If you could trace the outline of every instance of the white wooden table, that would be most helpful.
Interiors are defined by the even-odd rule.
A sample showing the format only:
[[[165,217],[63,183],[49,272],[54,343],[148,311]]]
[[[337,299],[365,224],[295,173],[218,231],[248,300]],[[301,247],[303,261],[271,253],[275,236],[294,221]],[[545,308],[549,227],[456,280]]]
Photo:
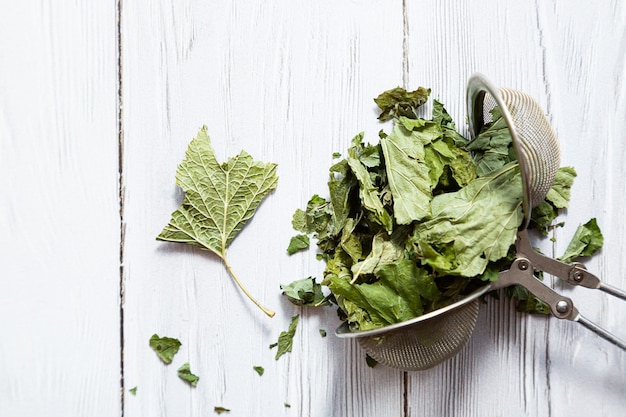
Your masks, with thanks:
[[[323,193],[333,151],[345,151],[352,136],[362,130],[374,142],[379,129],[372,97],[396,85],[429,87],[462,127],[465,119],[464,96],[467,77],[479,70],[499,85],[525,90],[541,103],[561,140],[562,164],[574,166],[578,172],[565,228],[557,230],[555,244],[543,249],[560,255],[577,225],[595,216],[607,238],[603,251],[587,266],[610,284],[625,288],[626,112],[626,5],[619,1],[422,1],[398,0],[308,1],[178,0],[0,1],[0,397],[0,417],[169,416],[210,416],[217,405],[230,409],[231,416],[621,416],[626,414],[626,354],[574,323],[521,315],[507,302],[490,302],[480,313],[477,329],[465,349],[455,358],[429,371],[409,373],[382,367],[368,368],[358,344],[338,339],[332,334],[338,323],[334,310],[301,310],[282,298],[278,285],[311,275],[321,276],[323,265],[310,253],[287,256],[285,249],[292,234],[290,215],[315,193]],[[221,161],[245,149],[257,159],[278,163],[279,185],[230,248],[231,262],[249,289],[278,314],[270,320],[243,298],[218,259],[202,251],[154,240],[183,197],[173,177],[190,139],[206,123]],[[626,305],[594,291],[563,289],[589,317],[626,338]],[[179,338],[183,344],[172,365],[165,366],[147,346],[153,333]],[[301,314],[293,351],[276,362],[269,347],[295,314]],[[201,378],[195,389],[178,379],[175,369],[186,361]],[[257,364],[266,368],[263,377],[252,370]]]

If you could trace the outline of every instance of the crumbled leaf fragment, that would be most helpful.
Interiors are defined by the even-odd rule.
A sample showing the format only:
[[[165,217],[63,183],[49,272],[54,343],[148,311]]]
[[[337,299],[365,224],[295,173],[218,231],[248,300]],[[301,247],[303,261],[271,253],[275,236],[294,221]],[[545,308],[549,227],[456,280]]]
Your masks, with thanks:
[[[310,233],[310,232],[307,226],[307,216],[305,211],[301,209],[297,209],[293,216],[292,221],[292,226],[294,230],[299,231],[305,233]]]
[[[182,343],[178,339],[167,337],[160,337],[155,333],[150,339],[149,344],[150,346],[164,363],[169,364],[171,363],[174,356],[178,351]]]
[[[173,213],[170,221],[158,236],[157,240],[185,243],[211,251],[221,258],[231,276],[246,295],[269,316],[274,316],[273,312],[262,306],[244,287],[234,273],[227,259],[227,248],[246,223],[254,214],[261,202],[277,185],[276,164],[256,161],[245,151],[221,164],[217,161],[205,125],[187,147],[186,157],[178,167],[175,180],[185,193],[184,203]]]
[[[373,368],[377,366],[379,362],[368,354],[366,354],[365,358],[367,366],[371,368]]]
[[[288,246],[287,251],[289,255],[291,255],[299,251],[308,249],[310,244],[310,240],[308,236],[304,234],[299,234],[292,237]]]
[[[516,304],[516,309],[521,312],[532,314],[550,315],[551,313],[550,307],[544,302],[539,299],[525,288],[518,285],[506,288],[507,296],[515,300]]]
[[[341,158],[341,153],[339,152],[334,152],[332,155],[333,159],[336,159]]]
[[[492,121],[484,126],[474,140],[467,144],[466,149],[473,153],[476,166],[476,172],[479,177],[487,175],[502,168],[502,167],[516,159],[512,145],[512,141],[508,126],[498,107],[491,109]]]
[[[199,377],[195,375],[191,372],[189,363],[185,363],[177,370],[178,376],[182,379],[187,382],[191,385],[195,387],[199,381]]]
[[[386,163],[386,172],[393,200],[394,217],[399,224],[408,224],[415,220],[419,220],[429,215],[429,204],[432,197],[428,165],[424,162],[425,156],[424,145],[442,135],[441,130],[438,124],[430,122],[423,122],[423,124],[414,126],[409,129],[398,124],[390,135],[380,141]]]
[[[283,355],[288,352],[292,352],[293,342],[293,338],[294,338],[299,319],[299,315],[294,315],[292,319],[287,331],[284,331],[280,333],[277,344],[278,349],[275,356],[275,360],[277,360]]]
[[[254,371],[260,376],[262,376],[264,373],[264,368],[261,366],[253,366]]]
[[[230,413],[231,410],[223,407],[221,406],[215,406],[214,408],[214,412],[215,412],[218,414],[226,413]]]
[[[310,277],[294,281],[292,283],[279,286],[283,290],[283,294],[287,297],[292,304],[300,306],[314,306],[329,305],[330,303],[323,294],[320,283],[316,283],[315,278]]]
[[[269,347],[270,350],[278,346],[278,342],[277,342],[270,344]]]
[[[386,121],[396,117],[404,116],[411,118],[417,118],[417,109],[426,102],[430,93],[430,89],[419,87],[417,90],[409,92],[402,88],[398,87],[381,93],[374,101],[380,109],[381,113],[378,118],[381,121]]]
[[[285,408],[291,408],[291,405],[289,403],[285,402],[284,405]]]
[[[457,275],[471,277],[483,274],[489,262],[498,260],[506,256],[517,235],[517,230],[522,220],[522,194],[521,177],[517,163],[512,163],[497,171],[476,179],[457,192],[441,194],[432,199],[432,219],[416,225],[413,238],[416,249],[423,261],[442,275]]]
[[[129,392],[133,395],[136,395],[137,391],[137,386],[134,387],[130,389],[129,388]]]
[[[546,196],[545,200],[532,210],[531,219],[531,224],[536,227],[541,234],[547,235],[552,228],[562,225],[562,223],[553,225],[553,221],[557,218],[560,209],[567,208],[571,193],[571,188],[577,174],[573,167],[560,167],[557,171],[552,185]]]
[[[439,292],[431,276],[425,270],[418,268],[413,260],[401,259],[395,262],[383,265],[378,269],[377,275],[379,279],[371,283],[353,284],[346,280],[339,277],[332,277],[329,287],[337,297],[339,303],[352,313],[348,319],[352,327],[362,330],[366,330],[407,320],[420,315],[424,312],[424,300],[436,300],[439,296]]]
[[[578,227],[563,256],[558,258],[564,262],[569,263],[573,262],[580,257],[586,257],[591,256],[597,252],[602,246],[604,242],[603,236],[595,218],[593,218],[586,223]]]
[[[319,329],[319,332],[322,338],[326,337],[327,335],[327,331],[324,329]]]

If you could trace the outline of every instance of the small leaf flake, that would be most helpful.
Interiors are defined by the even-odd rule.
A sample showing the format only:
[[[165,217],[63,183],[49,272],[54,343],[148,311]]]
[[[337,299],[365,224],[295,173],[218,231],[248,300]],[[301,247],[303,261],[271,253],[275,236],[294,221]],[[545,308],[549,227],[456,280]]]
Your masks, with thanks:
[[[377,366],[379,362],[368,354],[367,353],[365,359],[368,367],[373,368]]]
[[[178,351],[182,343],[178,339],[167,337],[160,337],[155,333],[150,339],[149,344],[150,346],[164,363],[169,364],[171,363],[174,356]]]
[[[283,355],[288,352],[292,351],[293,342],[293,338],[295,334],[299,319],[299,315],[293,316],[290,324],[288,330],[280,333],[277,344],[278,348],[275,356],[275,360],[277,360]]]
[[[261,366],[253,366],[254,371],[260,376],[262,376],[264,373],[264,368]]]
[[[292,237],[288,246],[287,251],[289,255],[291,255],[297,252],[305,250],[309,248],[310,244],[310,240],[308,236],[304,234],[299,234]]]
[[[134,387],[130,389],[129,388],[129,392],[133,395],[136,395],[137,391],[137,386]]]
[[[227,413],[230,413],[231,410],[223,407],[221,406],[216,406],[215,405],[214,410],[217,414]]]
[[[184,363],[178,370],[178,376],[185,381],[189,383],[193,386],[196,387],[199,380],[199,377],[195,375],[191,372],[189,363]]]

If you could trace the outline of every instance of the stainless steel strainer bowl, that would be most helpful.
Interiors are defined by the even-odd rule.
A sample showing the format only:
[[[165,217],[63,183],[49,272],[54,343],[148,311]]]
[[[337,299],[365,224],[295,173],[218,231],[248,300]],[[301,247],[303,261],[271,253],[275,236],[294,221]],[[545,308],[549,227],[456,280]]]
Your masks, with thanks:
[[[476,136],[484,125],[490,121],[492,108],[498,106],[509,128],[522,173],[524,218],[519,230],[523,230],[528,226],[531,210],[543,200],[551,186],[560,162],[558,141],[549,123],[538,104],[529,96],[519,91],[495,87],[481,75],[477,74],[471,77],[468,83],[467,94],[468,115],[472,137]],[[457,354],[469,340],[475,326],[480,304],[479,297],[491,289],[492,285],[486,285],[451,305],[411,320],[369,331],[352,331],[346,322],[336,330],[336,336],[343,338],[356,338],[364,350],[381,364],[405,370],[424,370],[437,365]]]
[[[384,365],[409,371],[425,370],[437,365],[454,356],[459,352],[470,338],[477,320],[480,303],[479,297],[489,290],[489,285],[475,291],[458,302],[432,312],[404,322],[368,331],[351,331],[347,323],[342,324],[336,331],[337,336],[343,338],[356,338],[364,351],[378,362]]]

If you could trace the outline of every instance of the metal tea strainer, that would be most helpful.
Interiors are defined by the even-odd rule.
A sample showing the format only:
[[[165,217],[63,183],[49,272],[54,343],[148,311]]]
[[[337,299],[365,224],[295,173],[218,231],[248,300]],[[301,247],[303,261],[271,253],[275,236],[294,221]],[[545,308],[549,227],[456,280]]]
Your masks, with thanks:
[[[563,297],[534,277],[533,270],[541,270],[558,277],[571,285],[578,285],[603,291],[626,300],[626,292],[603,283],[578,263],[570,265],[538,253],[532,247],[527,230],[530,219],[531,210],[544,200],[552,184],[560,163],[559,146],[556,136],[539,105],[528,95],[520,91],[503,88],[497,89],[483,75],[477,74],[469,79],[467,91],[467,104],[470,132],[475,137],[486,122],[490,122],[491,110],[498,106],[510,132],[519,163],[522,178],[523,196],[522,207],[524,216],[515,241],[517,256],[509,269],[500,273],[497,281],[478,289],[462,299],[446,307],[407,321],[368,331],[351,331],[347,323],[342,324],[336,331],[337,336],[343,338],[356,338],[363,349],[379,363],[404,370],[423,370],[435,366],[452,357],[461,350],[471,335],[477,320],[480,302],[479,297],[489,291],[520,284],[548,305],[554,317],[576,321],[617,346],[626,350],[626,343],[581,315],[568,297]]]

